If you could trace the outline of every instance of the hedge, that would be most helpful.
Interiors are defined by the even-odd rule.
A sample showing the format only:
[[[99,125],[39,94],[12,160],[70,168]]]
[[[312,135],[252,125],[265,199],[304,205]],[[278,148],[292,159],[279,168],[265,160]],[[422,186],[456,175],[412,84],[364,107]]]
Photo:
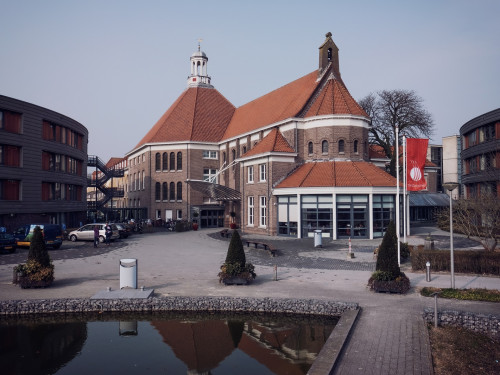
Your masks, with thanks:
[[[500,275],[500,252],[470,251],[459,250],[454,252],[454,271],[462,273]],[[450,250],[415,250],[411,252],[411,258],[412,270],[417,271],[426,269],[426,262],[429,261],[431,266],[431,270],[436,271],[450,271]]]

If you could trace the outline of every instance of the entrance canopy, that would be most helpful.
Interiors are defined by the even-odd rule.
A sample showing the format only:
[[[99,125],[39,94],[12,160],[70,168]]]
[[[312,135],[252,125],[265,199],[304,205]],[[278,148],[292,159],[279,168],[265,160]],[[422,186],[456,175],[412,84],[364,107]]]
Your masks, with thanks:
[[[199,192],[203,194],[203,196],[208,197],[216,201],[237,201],[241,200],[241,193],[238,191],[225,186],[213,183],[208,181],[198,180],[186,180],[190,187]]]

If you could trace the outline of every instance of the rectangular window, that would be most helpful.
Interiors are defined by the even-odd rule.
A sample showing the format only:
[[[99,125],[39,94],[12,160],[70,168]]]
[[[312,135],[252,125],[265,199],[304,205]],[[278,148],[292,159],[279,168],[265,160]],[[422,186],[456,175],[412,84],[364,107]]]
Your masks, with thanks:
[[[18,180],[6,179],[1,180],[0,178],[0,200],[12,200],[16,201],[20,200],[20,181]]]
[[[253,226],[254,224],[254,198],[253,196],[249,196],[248,199],[248,224],[249,226]]]
[[[15,167],[19,167],[20,166],[20,162],[21,148],[17,146],[7,145],[0,145],[0,165]]]
[[[213,182],[217,183],[217,171],[216,169],[204,168],[203,173],[203,180],[206,181]]]
[[[254,168],[253,166],[249,166],[248,169],[248,183],[253,183],[254,181]]]
[[[182,210],[176,210],[177,214],[177,220],[182,220]]]
[[[267,199],[265,196],[261,196],[260,199],[260,220],[259,224],[261,227],[265,227],[267,224]]]
[[[21,132],[21,114],[3,110],[4,111],[0,110],[0,129],[10,132],[20,134]]]
[[[206,159],[217,159],[217,151],[203,150],[203,158]]]
[[[261,182],[265,182],[267,179],[267,175],[266,164],[260,164],[259,166],[259,170],[260,180]]]

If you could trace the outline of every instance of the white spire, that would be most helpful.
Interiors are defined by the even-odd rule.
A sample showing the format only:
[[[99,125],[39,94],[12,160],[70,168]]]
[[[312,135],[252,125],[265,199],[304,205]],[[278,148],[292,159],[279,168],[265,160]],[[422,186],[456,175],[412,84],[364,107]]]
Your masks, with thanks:
[[[190,59],[191,69],[191,73],[188,79],[188,87],[214,87],[210,85],[211,78],[207,73],[207,65],[208,59],[205,53],[201,49],[200,42],[201,44],[202,39],[198,39],[198,50],[191,55]]]

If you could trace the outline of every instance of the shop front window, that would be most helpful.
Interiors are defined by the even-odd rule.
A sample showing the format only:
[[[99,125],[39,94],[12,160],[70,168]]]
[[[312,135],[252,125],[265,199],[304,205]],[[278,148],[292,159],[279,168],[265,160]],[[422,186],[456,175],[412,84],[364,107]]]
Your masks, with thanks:
[[[395,216],[394,205],[394,195],[373,195],[373,237],[383,237],[386,231],[388,225],[390,221],[394,221]]]
[[[297,206],[297,196],[278,196],[278,235],[287,236],[297,236],[298,215]]]
[[[333,237],[333,208],[332,210],[333,200],[331,195],[305,195],[301,197],[302,233],[302,237],[305,238],[314,236],[314,230],[322,230],[322,237]]]
[[[368,225],[368,195],[338,195],[336,199],[337,205],[337,238],[368,238],[369,234]]]

